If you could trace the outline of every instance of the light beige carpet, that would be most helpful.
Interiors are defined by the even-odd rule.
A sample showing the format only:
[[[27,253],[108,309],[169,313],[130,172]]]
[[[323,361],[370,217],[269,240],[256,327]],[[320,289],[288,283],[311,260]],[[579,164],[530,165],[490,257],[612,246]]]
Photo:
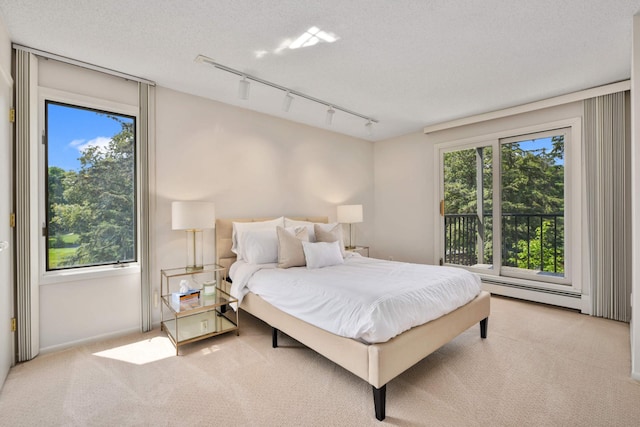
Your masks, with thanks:
[[[387,384],[387,417],[382,424],[375,419],[371,388],[367,383],[285,336],[280,338],[281,348],[271,349],[270,327],[242,312],[240,337],[228,334],[183,347],[180,357],[158,329],[146,334],[138,334],[44,355],[12,369],[0,394],[0,425],[17,426],[71,425],[76,426],[175,426],[179,425],[280,426],[477,426],[640,426],[640,384],[630,379],[629,325],[591,317],[569,311],[536,304],[493,297],[488,339],[481,341],[477,325]]]

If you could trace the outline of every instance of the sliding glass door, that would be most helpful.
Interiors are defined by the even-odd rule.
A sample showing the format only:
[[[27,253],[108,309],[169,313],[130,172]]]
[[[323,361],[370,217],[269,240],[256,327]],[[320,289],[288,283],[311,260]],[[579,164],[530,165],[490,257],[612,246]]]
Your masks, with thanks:
[[[491,275],[520,278],[560,284],[567,283],[565,263],[569,238],[566,233],[567,177],[565,166],[565,143],[568,139],[570,128],[565,128],[494,140],[478,144],[468,144],[441,150],[441,195],[440,208],[442,241],[441,264],[462,266]]]
[[[492,158],[493,148],[489,146],[477,146],[443,153],[444,197],[441,202],[441,213],[444,223],[444,246],[443,263],[450,264],[490,268],[493,263],[493,223],[492,219],[493,193],[493,173]]]

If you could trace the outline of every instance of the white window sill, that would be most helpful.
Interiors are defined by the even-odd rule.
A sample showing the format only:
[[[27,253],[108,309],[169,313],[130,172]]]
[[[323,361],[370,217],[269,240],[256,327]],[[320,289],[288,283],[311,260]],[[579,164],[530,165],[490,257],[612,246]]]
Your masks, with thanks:
[[[131,263],[123,266],[107,265],[109,266],[90,267],[43,273],[40,278],[40,285],[48,285],[95,279],[128,275],[140,274],[141,269],[139,263]]]

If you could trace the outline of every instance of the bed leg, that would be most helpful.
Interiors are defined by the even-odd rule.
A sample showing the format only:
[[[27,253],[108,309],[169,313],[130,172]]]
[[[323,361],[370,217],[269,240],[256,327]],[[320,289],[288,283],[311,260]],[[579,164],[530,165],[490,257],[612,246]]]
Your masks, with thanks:
[[[374,403],[376,418],[380,421],[384,420],[385,416],[386,394],[386,384],[379,388],[374,387],[376,386],[372,386],[373,390]]]
[[[488,317],[480,321],[480,330],[481,338],[483,338],[483,339],[487,338],[488,321]]]
[[[278,331],[276,328],[272,328],[272,346],[273,348],[277,348],[278,344],[278,337],[277,335]]]

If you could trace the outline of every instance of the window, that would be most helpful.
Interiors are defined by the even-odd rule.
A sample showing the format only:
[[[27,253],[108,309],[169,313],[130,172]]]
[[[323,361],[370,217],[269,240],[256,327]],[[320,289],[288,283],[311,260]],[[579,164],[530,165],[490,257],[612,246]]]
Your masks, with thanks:
[[[568,158],[572,127],[557,129],[504,138],[498,137],[475,143],[465,143],[441,149],[441,211],[442,219],[440,231],[442,237],[441,264],[464,266],[487,275],[517,278],[557,284],[571,284],[569,259],[578,239],[572,243],[570,225],[579,222],[568,214],[578,211],[571,208],[571,193],[579,194],[581,186],[571,187],[571,173],[580,170],[573,157]],[[574,162],[572,168],[568,168],[570,160]]]
[[[46,271],[133,262],[137,260],[136,155],[136,122],[135,117],[114,112],[86,108],[45,99],[45,201]]]

